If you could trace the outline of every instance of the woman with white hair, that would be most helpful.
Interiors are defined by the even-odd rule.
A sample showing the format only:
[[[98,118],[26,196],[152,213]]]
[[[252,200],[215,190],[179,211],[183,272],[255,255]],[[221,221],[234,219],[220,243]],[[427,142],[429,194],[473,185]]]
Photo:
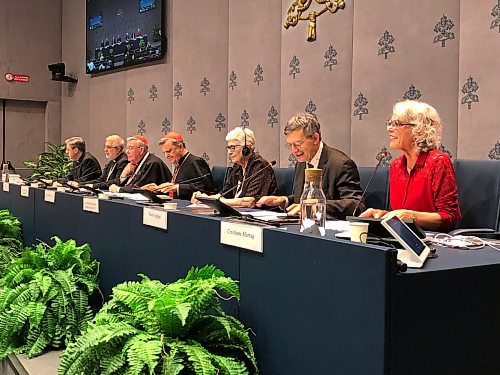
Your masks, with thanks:
[[[427,229],[448,231],[452,229],[461,217],[458,200],[458,194],[452,162],[449,157],[438,149],[441,139],[441,120],[436,110],[428,104],[422,102],[406,100],[398,103],[394,106],[391,120],[387,120],[387,128],[391,149],[401,149],[403,154],[392,162],[390,168],[390,204],[396,215],[402,219],[413,220],[420,226]],[[380,218],[387,215],[388,211],[369,208],[359,216]]]
[[[255,152],[255,136],[252,130],[240,127],[236,127],[227,134],[226,138],[228,155],[233,165],[232,171],[226,180],[221,192],[213,197],[219,198],[223,202],[229,205],[237,207],[253,207],[262,196],[275,194],[277,188],[277,184],[274,172],[270,163]],[[207,196],[199,192],[194,193],[192,201],[196,203],[196,196]]]

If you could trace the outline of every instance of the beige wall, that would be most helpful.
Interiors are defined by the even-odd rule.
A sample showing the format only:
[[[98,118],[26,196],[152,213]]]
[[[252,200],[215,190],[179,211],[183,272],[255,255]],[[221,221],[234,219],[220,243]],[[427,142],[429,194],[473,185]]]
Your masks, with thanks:
[[[87,138],[89,150],[103,161],[102,144],[105,136],[112,133],[130,135],[138,131],[138,122],[143,121],[154,152],[159,153],[156,142],[162,133],[162,123],[170,122],[171,127],[184,135],[192,152],[207,157],[211,165],[227,163],[223,139],[228,130],[247,122],[257,136],[257,146],[263,156],[284,166],[292,165],[281,131],[288,117],[296,112],[305,110],[310,101],[322,125],[324,141],[350,154],[359,165],[374,165],[381,149],[388,146],[384,121],[390,117],[393,104],[402,98],[412,85],[420,92],[420,99],[435,105],[445,122],[443,144],[453,157],[485,159],[500,139],[499,115],[500,35],[498,28],[490,29],[493,8],[498,1],[420,0],[346,1],[346,7],[335,14],[326,13],[317,19],[317,42],[306,42],[308,21],[301,21],[297,27],[286,30],[281,26],[292,0],[264,0],[246,1],[214,0],[202,2],[195,0],[168,0],[167,20],[168,53],[160,63],[91,77],[85,74],[85,1],[64,0],[63,4],[62,43],[63,60],[80,79],[75,91],[62,91],[63,138],[77,133]],[[471,109],[460,103],[464,95],[461,90],[470,75],[477,82],[479,101],[471,104]],[[433,42],[437,34],[433,29],[444,15],[453,22],[454,39]],[[379,40],[386,30],[394,37],[394,52],[379,55]],[[360,94],[368,101],[361,119],[356,115],[354,103]],[[335,52],[336,64],[329,66],[325,55],[331,45]],[[298,59],[300,72],[293,77],[289,64],[294,56]],[[203,95],[200,84],[205,77],[210,83],[210,91]],[[153,101],[148,94],[153,84],[159,96]],[[182,85],[182,96],[173,96],[176,83]],[[188,131],[188,118],[194,118],[196,130]],[[134,101],[127,101],[130,88],[134,93]],[[229,87],[234,70],[236,86]],[[218,115],[225,127],[216,127]],[[262,69],[262,74],[256,74],[257,65]],[[241,119],[245,112],[249,119]],[[271,107],[277,115],[271,115]]]
[[[61,83],[51,81],[47,65],[61,61],[61,0],[46,0],[42,1],[28,0],[24,1],[10,0],[1,0],[0,5],[0,98],[6,100],[6,158],[14,163],[14,167],[22,167],[22,161],[32,160],[43,150],[45,141],[60,142],[61,114]],[[29,75],[29,83],[9,82],[4,79],[5,73]]]

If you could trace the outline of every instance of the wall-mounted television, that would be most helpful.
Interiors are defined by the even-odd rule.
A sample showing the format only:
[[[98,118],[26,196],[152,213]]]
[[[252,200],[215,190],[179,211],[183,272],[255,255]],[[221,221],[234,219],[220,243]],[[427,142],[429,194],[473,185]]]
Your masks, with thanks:
[[[164,0],[86,0],[86,12],[88,23],[86,27],[86,70],[88,74],[97,73],[139,64],[163,58],[166,50],[166,39],[163,32],[165,28],[164,21]]]

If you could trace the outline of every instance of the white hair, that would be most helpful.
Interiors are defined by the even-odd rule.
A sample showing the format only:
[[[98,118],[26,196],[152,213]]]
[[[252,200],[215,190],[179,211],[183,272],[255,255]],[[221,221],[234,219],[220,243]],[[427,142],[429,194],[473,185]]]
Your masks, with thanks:
[[[230,131],[229,131],[225,138],[226,142],[232,140],[236,140],[243,146],[246,144],[249,148],[254,149],[255,147],[255,136],[252,130],[248,128],[237,127]]]

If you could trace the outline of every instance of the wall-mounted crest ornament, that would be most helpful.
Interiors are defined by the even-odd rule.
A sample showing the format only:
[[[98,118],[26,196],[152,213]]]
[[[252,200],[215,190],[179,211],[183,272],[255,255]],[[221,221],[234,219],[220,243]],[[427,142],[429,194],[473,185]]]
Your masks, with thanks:
[[[421,94],[419,90],[415,88],[416,87],[412,84],[409,88],[407,92],[403,95],[403,99],[408,100],[418,100],[421,96]]]
[[[138,129],[137,133],[143,135],[145,132],[146,134],[146,126],[145,122],[141,119],[139,123],[138,124]]]
[[[237,77],[233,69],[229,77],[229,87],[230,87],[232,91],[234,87],[237,86],[237,81],[236,83]]]
[[[369,112],[367,108],[366,107],[368,103],[368,100],[364,97],[362,93],[359,93],[359,94],[355,101],[354,102],[354,107],[357,107],[356,108],[353,113],[353,117],[358,115],[358,120],[362,120],[362,115],[367,115]]]
[[[268,112],[268,117],[267,124],[270,124],[272,128],[275,126],[273,125],[278,123],[278,112],[273,105],[272,105],[269,111]]]
[[[438,23],[435,25],[434,32],[439,33],[433,38],[433,43],[441,42],[441,47],[445,47],[446,40],[450,40],[455,39],[454,33],[450,31],[454,26],[453,21],[447,17],[448,16],[443,15]]]
[[[162,122],[162,129],[161,131],[165,134],[166,134],[171,131],[171,124],[167,117]]]
[[[254,72],[255,78],[254,77],[254,81],[259,87],[260,82],[264,81],[263,80],[263,70],[260,64],[258,64]]]
[[[209,89],[210,84],[209,80],[205,77],[204,77],[200,84],[201,87],[200,92],[201,93],[203,93],[205,97],[206,95],[207,94],[205,93],[210,92],[210,87]]]
[[[225,119],[225,117],[221,114],[223,113],[219,113],[215,119],[215,128],[219,130],[220,133],[223,128],[226,128]]]
[[[386,147],[382,147],[380,151],[378,152],[376,156],[376,160],[379,162],[381,167],[385,167],[389,166],[390,162],[392,159],[392,155],[389,151],[388,152]]]
[[[453,159],[453,157],[450,151],[442,144],[441,144],[438,149],[442,152],[448,155],[450,159]]]
[[[183,89],[181,84],[178,82],[177,82],[174,88],[174,97],[175,95],[176,99],[180,99],[178,98],[183,95],[182,90]]]
[[[300,20],[309,21],[309,24],[307,36],[307,41],[311,42],[316,40],[316,18],[328,11],[333,14],[339,9],[344,9],[346,3],[342,0],[314,0],[317,3],[324,7],[317,11],[312,10],[306,14],[305,13],[313,2],[312,0],[295,0],[288,10],[284,24],[284,28],[287,30],[290,26],[295,27]]]
[[[153,84],[150,89],[149,92],[150,92],[150,96],[149,96],[152,101],[154,101],[158,96],[157,91],[158,91],[157,87]]]
[[[305,112],[306,112],[316,117],[316,116],[315,112],[317,108],[315,104],[312,99],[308,102],[308,103],[306,107],[305,108]]]
[[[134,94],[135,94],[132,88],[129,88],[127,95],[127,102],[128,100],[130,105],[134,99],[135,101]]]
[[[299,74],[300,72],[300,68],[298,67],[300,64],[300,60],[294,55],[292,59],[289,64],[289,67],[292,69],[289,71],[289,75],[293,75],[293,79],[295,79],[296,74]]]
[[[490,151],[488,155],[489,158],[493,160],[500,160],[500,141],[497,141],[493,148]]]
[[[245,108],[240,117],[242,121],[241,122],[241,127],[245,128],[249,127],[249,115],[246,110]]]
[[[395,40],[393,36],[386,30],[383,35],[379,40],[378,45],[381,47],[378,51],[378,56],[383,55],[386,60],[388,55],[390,53],[395,53],[395,48],[391,45],[393,44]]]
[[[191,135],[195,130],[196,132],[196,123],[195,119],[191,116],[190,116],[187,121],[187,126],[186,130],[190,132]]]
[[[498,27],[498,31],[500,34],[500,0],[498,0],[498,2],[492,9],[491,14],[494,18],[491,23],[490,28],[491,29]]]
[[[331,71],[333,65],[337,65],[337,59],[334,58],[337,56],[337,52],[333,47],[331,44],[325,53],[324,56],[324,57],[326,60],[324,64],[324,68],[329,67],[330,72]]]
[[[471,105],[475,102],[479,102],[479,98],[478,95],[474,94],[478,89],[479,87],[476,81],[470,76],[467,80],[462,89],[462,93],[466,95],[461,99],[461,104],[466,104],[466,102],[468,106],[467,109],[471,109]]]

